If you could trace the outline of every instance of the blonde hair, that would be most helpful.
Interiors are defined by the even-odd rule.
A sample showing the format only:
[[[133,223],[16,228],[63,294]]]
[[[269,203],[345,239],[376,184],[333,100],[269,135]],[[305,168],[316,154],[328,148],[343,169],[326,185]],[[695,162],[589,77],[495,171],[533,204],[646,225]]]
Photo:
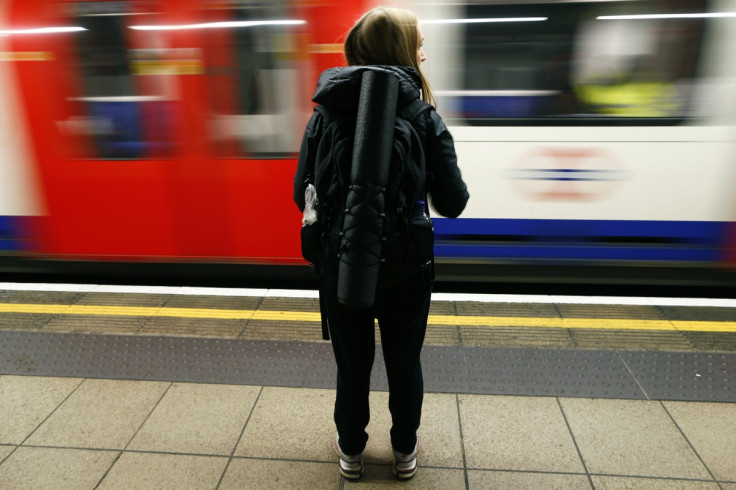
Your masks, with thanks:
[[[418,19],[414,13],[406,9],[387,7],[377,7],[365,13],[350,30],[344,44],[345,56],[349,65],[383,65],[410,66],[417,70],[421,79],[422,100],[436,106],[436,98],[426,77],[422,72],[417,59],[417,52],[420,42],[418,31]]]

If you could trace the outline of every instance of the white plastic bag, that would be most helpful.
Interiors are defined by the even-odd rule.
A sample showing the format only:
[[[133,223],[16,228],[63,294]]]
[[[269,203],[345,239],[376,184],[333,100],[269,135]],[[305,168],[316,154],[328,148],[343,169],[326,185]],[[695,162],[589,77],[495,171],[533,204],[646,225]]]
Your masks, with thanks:
[[[308,225],[318,221],[317,209],[318,199],[316,189],[314,185],[310,183],[307,186],[305,190],[305,208],[304,208],[302,224],[304,225]]]

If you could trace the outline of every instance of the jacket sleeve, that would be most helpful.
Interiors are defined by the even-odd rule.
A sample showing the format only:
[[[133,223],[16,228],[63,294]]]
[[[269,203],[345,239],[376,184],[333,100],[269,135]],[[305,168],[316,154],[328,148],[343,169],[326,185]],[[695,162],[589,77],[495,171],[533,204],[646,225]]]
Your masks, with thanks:
[[[319,113],[315,111],[306,127],[301,146],[296,171],[293,182],[293,198],[299,210],[303,212],[305,205],[305,197],[306,179],[309,174],[313,177],[317,148],[321,134],[321,123],[322,117]]]
[[[443,216],[450,218],[456,218],[462,213],[469,198],[467,186],[463,180],[457,162],[453,138],[441,117],[434,111],[430,111],[430,116],[427,127],[426,161],[428,177],[428,192],[431,196],[432,204],[436,211]]]

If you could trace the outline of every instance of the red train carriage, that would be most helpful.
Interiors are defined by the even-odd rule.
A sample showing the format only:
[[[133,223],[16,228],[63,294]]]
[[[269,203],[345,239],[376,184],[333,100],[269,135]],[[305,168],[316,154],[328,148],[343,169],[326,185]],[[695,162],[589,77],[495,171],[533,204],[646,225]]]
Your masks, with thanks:
[[[168,258],[238,260],[272,263],[301,263],[298,240],[299,217],[291,199],[292,178],[301,134],[311,111],[310,97],[321,69],[342,63],[338,42],[365,6],[360,2],[308,2],[304,3],[188,0],[94,1],[23,0],[11,2],[8,18],[9,42],[38,175],[45,214],[37,221],[38,241],[34,251],[47,257],[104,260],[159,260]]]

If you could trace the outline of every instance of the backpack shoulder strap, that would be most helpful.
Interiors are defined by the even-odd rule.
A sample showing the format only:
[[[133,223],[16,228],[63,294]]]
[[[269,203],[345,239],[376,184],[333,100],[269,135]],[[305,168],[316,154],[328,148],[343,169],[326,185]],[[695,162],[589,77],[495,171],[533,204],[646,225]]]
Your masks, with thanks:
[[[414,122],[423,112],[434,107],[418,99],[400,108],[397,114],[397,133],[400,143],[395,144],[395,150],[407,152],[406,156],[402,155],[396,163],[395,177],[387,187],[386,202],[390,202],[400,215],[405,216],[410,212],[413,205],[413,200],[420,199],[426,199],[425,190],[425,154],[423,142]]]
[[[415,182],[419,183],[420,187],[424,188],[426,168],[426,163],[424,157],[425,151],[424,144],[424,140],[416,130],[415,121],[424,111],[434,110],[434,106],[425,102],[420,99],[415,99],[410,103],[403,107],[399,115],[408,122],[412,129],[412,143],[419,143],[420,153],[421,157],[419,163],[419,169],[411,169],[410,171]],[[422,194],[426,201],[426,190],[423,189]]]
[[[410,144],[417,147],[413,149],[416,159],[416,166],[410,166],[407,170],[410,177],[414,183],[420,196],[426,201],[426,190],[425,185],[426,175],[426,169],[424,141],[416,130],[414,122],[420,115],[426,111],[435,109],[432,105],[425,102],[420,99],[416,99],[402,108],[399,115],[410,124]],[[406,198],[412,197],[410,196],[403,196]]]
[[[311,170],[312,183],[318,188],[318,191],[325,191],[321,187],[320,183],[324,174],[327,170],[324,159],[329,153],[329,148],[322,150],[323,141],[329,144],[334,143],[334,133],[340,120],[339,115],[332,110],[320,104],[315,106],[314,111],[321,115],[323,119],[322,128],[322,134],[320,144],[318,148],[317,157],[314,162],[314,166]]]
[[[331,111],[324,106],[320,104],[319,104],[314,107],[314,110],[320,114],[324,118],[326,123],[329,124],[334,118],[334,116]]]
[[[400,111],[399,115],[403,118],[411,122],[413,122],[420,114],[426,110],[435,109],[432,105],[425,102],[420,99],[415,99],[410,103],[403,107]]]
[[[312,160],[310,165],[306,169],[305,174],[305,184],[315,184],[316,177],[315,174],[315,169],[316,161]],[[314,107],[314,111],[320,114],[323,118],[325,122],[324,127],[328,125],[333,118],[328,109],[323,106],[318,104]]]

